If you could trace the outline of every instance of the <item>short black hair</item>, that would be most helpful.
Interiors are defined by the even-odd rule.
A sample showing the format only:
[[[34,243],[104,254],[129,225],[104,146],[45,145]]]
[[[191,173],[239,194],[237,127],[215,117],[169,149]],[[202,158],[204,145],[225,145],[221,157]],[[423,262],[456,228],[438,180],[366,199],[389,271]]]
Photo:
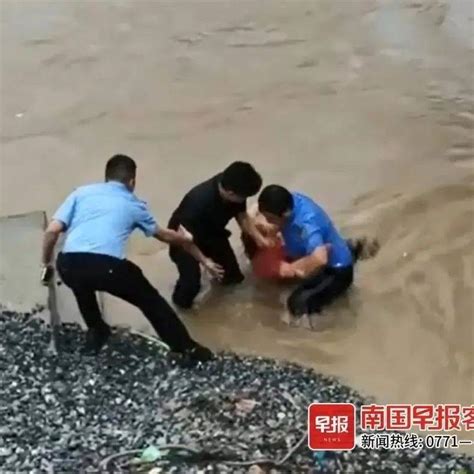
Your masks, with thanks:
[[[108,160],[105,171],[105,177],[106,181],[111,181],[109,180],[118,181],[124,183],[128,183],[131,179],[135,178],[137,166],[134,160],[128,156],[120,154],[117,154]]]
[[[287,212],[293,210],[294,205],[293,196],[287,189],[279,185],[273,184],[265,187],[259,196],[258,200],[259,212],[266,212],[281,217]]]
[[[224,189],[232,192],[241,197],[245,197],[246,198],[257,194],[262,185],[262,179],[260,175],[251,164],[246,162],[236,161],[229,165],[222,174],[221,180],[221,184]]]

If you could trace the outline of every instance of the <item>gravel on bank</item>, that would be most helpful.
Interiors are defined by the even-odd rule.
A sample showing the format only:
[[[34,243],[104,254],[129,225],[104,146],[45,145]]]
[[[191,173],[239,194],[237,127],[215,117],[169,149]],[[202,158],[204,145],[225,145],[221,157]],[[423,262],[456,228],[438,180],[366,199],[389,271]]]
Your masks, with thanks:
[[[262,468],[276,472],[447,472],[473,472],[473,458],[440,450],[404,451],[370,451],[357,448],[353,451],[330,454],[317,460],[308,449],[304,435],[306,431],[306,407],[312,402],[351,402],[359,406],[367,401],[335,379],[319,375],[308,369],[264,359],[223,354],[215,361],[199,368],[181,369],[172,364],[161,347],[152,341],[124,332],[115,334],[98,358],[81,355],[84,334],[77,325],[62,325],[59,356],[48,351],[50,332],[46,324],[29,316],[1,312],[0,318],[0,472],[97,472],[105,458],[123,451],[144,449],[150,446],[181,445],[189,449],[164,451],[162,459],[155,462],[156,472],[179,473],[216,472],[247,472],[253,460],[264,458],[278,462],[288,457],[282,465],[262,464]],[[114,472],[136,457],[131,453],[107,464]],[[124,467],[124,472],[148,472],[152,466],[136,465]]]

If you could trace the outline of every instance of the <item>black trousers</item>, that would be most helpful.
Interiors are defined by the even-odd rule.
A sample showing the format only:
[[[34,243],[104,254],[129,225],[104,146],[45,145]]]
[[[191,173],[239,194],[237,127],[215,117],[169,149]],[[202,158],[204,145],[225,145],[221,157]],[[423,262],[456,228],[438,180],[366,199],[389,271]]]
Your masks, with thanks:
[[[175,286],[172,298],[174,303],[181,308],[190,308],[201,287],[201,272],[199,262],[182,248],[175,246],[170,246],[170,257],[177,267],[179,276]],[[242,282],[244,278],[239,266],[234,252],[226,235],[219,238],[215,238],[204,243],[198,243],[200,250],[207,256],[224,268],[225,274],[221,284],[227,285],[236,284]]]
[[[57,269],[63,281],[74,293],[81,313],[88,328],[98,330],[107,328],[100,311],[95,292],[98,291],[105,292],[124,300],[139,308],[152,325],[159,336],[173,351],[180,352],[194,346],[194,342],[183,324],[172,308],[146,278],[139,267],[129,261],[108,256],[90,253],[60,253],[57,260]]]
[[[307,278],[301,282],[288,298],[287,305],[289,310],[293,315],[298,316],[305,314],[317,313],[321,312],[322,308],[327,305],[346,292],[353,282],[353,266],[339,268],[331,268],[327,267],[316,274]]]

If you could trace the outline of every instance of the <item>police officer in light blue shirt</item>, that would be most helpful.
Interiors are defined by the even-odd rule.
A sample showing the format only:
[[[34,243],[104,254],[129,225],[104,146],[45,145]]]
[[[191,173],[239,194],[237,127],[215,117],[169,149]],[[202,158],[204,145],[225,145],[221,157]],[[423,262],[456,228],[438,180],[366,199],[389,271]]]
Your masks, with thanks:
[[[44,283],[52,276],[52,258],[55,245],[61,232],[66,232],[64,247],[57,260],[57,269],[63,281],[74,293],[81,313],[88,327],[86,351],[98,353],[110,335],[110,329],[103,319],[96,298],[96,291],[107,292],[138,307],[148,319],[158,334],[170,347],[173,352],[185,355],[188,360],[208,360],[212,355],[210,351],[193,341],[181,321],[167,302],[149,282],[137,266],[125,258],[126,243],[131,233],[139,228],[145,235],[173,245],[180,245],[199,259],[200,253],[192,242],[192,237],[183,227],[176,231],[158,226],[147,205],[135,196],[136,164],[129,156],[116,155],[107,162],[105,173],[106,182],[80,187],[71,193],[54,215],[45,233],[43,248]],[[221,273],[219,267],[206,258],[201,263],[217,275]]]
[[[68,232],[62,253],[90,253],[106,255],[120,259],[125,259],[125,247],[130,234],[136,229],[140,229],[148,238],[158,233],[158,227],[145,202],[138,199],[123,183],[116,181],[110,181],[103,183],[93,184],[80,187],[70,194],[53,216],[53,220],[62,223]]]
[[[355,246],[350,245],[340,234],[325,211],[309,197],[299,193],[292,193],[282,186],[270,185],[263,189],[258,200],[259,210],[270,224],[276,227],[281,233],[288,262],[281,263],[280,276],[285,278],[299,278],[301,282],[290,296],[287,303],[289,311],[295,316],[321,312],[322,308],[344,293],[353,283],[353,266],[361,250],[360,242]]]

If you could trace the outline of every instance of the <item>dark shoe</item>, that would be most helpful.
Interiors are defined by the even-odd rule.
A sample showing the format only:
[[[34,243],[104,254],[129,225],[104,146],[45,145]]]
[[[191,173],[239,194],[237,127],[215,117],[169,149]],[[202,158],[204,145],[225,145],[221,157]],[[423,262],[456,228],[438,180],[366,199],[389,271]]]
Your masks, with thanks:
[[[102,329],[89,329],[86,335],[86,341],[83,352],[86,354],[97,355],[100,351],[107,341],[111,334],[111,329],[107,327]]]
[[[191,359],[200,362],[207,362],[212,360],[216,358],[213,352],[209,349],[196,343],[195,347],[194,347],[188,351],[187,352],[187,353]]]
[[[347,243],[351,252],[353,260],[354,264],[355,263],[362,258],[361,257],[363,251],[366,244],[366,239],[364,236],[363,238],[349,239],[348,238]]]
[[[177,365],[183,368],[191,368],[196,366],[199,364],[205,363],[214,360],[215,356],[212,351],[196,343],[195,346],[182,352],[172,352],[169,354],[169,358],[172,363]]]
[[[369,239],[366,237],[361,237],[363,238],[348,239],[347,243],[351,251],[354,263],[355,263],[359,260],[366,260],[375,257],[380,249],[380,245],[377,239]]]

